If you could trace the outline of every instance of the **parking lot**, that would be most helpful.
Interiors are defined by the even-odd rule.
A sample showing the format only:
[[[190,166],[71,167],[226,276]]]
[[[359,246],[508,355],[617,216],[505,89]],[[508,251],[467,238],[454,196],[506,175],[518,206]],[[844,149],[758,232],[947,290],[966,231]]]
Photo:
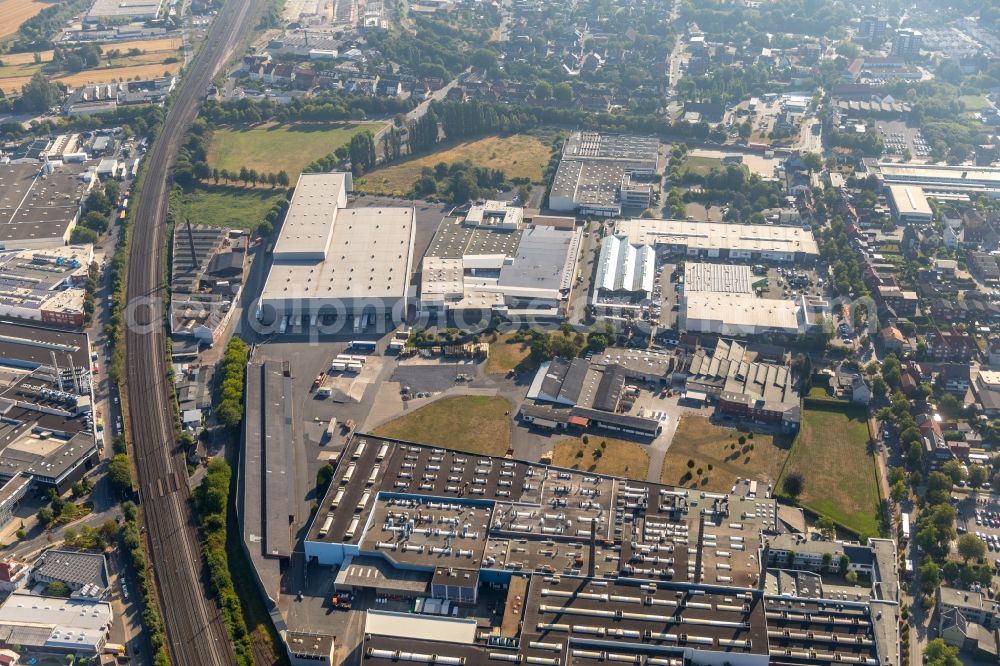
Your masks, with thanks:
[[[901,155],[908,150],[912,156],[921,159],[926,159],[930,154],[930,149],[919,128],[910,128],[904,122],[896,121],[876,121],[876,129],[885,145],[885,149],[888,154]]]
[[[768,281],[766,290],[761,294],[764,298],[781,299],[795,299],[802,295],[817,296],[823,296],[825,285],[824,280],[818,276],[814,269],[805,270],[800,268],[771,267],[766,269],[766,276]]]
[[[993,495],[984,495],[980,493],[973,499],[965,499],[958,505],[959,514],[958,529],[959,533],[971,533],[983,540],[987,547],[986,560],[1000,571],[1000,499]]]

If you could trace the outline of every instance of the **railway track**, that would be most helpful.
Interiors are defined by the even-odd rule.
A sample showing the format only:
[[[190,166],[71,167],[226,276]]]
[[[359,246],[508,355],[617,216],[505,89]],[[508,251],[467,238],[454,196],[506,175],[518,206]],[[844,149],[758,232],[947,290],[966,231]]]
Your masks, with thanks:
[[[164,305],[159,289],[164,273],[164,249],[169,175],[187,128],[196,116],[201,98],[217,72],[226,64],[250,26],[257,0],[227,0],[213,23],[203,47],[193,61],[166,116],[161,133],[148,154],[143,189],[137,195],[133,235],[129,255],[126,296],[125,375],[134,457],[158,596],[169,652],[174,665],[236,666],[236,658],[218,605],[209,593],[187,478],[185,452],[178,447],[165,353]]]

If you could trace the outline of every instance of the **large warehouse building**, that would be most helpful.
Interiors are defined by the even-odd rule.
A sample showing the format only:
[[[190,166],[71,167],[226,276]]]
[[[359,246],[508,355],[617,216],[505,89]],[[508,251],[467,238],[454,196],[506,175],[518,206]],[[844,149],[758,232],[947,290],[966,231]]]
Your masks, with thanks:
[[[342,454],[304,540],[303,554],[312,571],[333,583],[326,594],[347,595],[359,618],[355,626],[362,666],[530,664],[537,666],[604,666],[608,664],[745,666],[833,664],[899,664],[899,602],[896,551],[892,540],[868,539],[865,544],[814,543],[785,527],[776,501],[754,483],[740,484],[730,492],[708,492],[365,435],[354,436]],[[771,543],[809,553],[823,547],[847,557],[847,566],[864,574],[866,586],[852,589],[826,583],[804,557],[776,560],[767,554]]]
[[[628,219],[617,221],[617,233],[626,235],[630,243],[641,245],[649,245],[691,258],[712,258],[751,261],[809,263],[815,261],[819,254],[818,246],[812,232],[793,226],[732,224],[663,219]]]
[[[272,254],[273,262],[260,299],[261,317],[268,322],[273,317],[294,327],[311,325],[322,319],[347,317],[357,321],[394,315],[400,319],[405,315],[414,241],[414,209],[410,207],[346,208],[347,194],[352,188],[351,175],[346,173],[304,174],[300,177]]]
[[[0,164],[0,249],[41,249],[62,246],[69,242],[71,232],[80,217],[83,200],[97,180],[92,164],[52,162],[43,164]]]
[[[464,217],[446,217],[440,224],[423,259],[421,274],[420,307],[422,311],[438,316],[461,312],[465,320],[488,318],[491,311],[504,311],[510,314],[526,314],[562,316],[563,307],[572,287],[581,236],[577,228],[563,229],[545,225],[524,225],[522,209],[499,202],[487,202],[472,207]]]
[[[651,246],[630,244],[626,235],[610,235],[602,240],[594,284],[594,291],[592,302],[597,314],[608,314],[631,310],[637,310],[648,301],[653,290],[656,269],[655,252]]]
[[[930,224],[933,219],[933,212],[921,187],[909,185],[889,185],[888,190],[888,200],[895,222],[902,224]]]
[[[825,311],[826,302],[809,300],[804,296],[795,300],[761,298],[756,296],[755,279],[749,266],[722,264],[687,262],[685,266],[685,278],[682,291],[679,327],[681,331],[743,337],[769,333],[777,333],[793,335],[806,332],[812,325],[816,317]]]
[[[568,139],[550,192],[549,205],[552,210],[604,217],[620,216],[623,209],[642,210],[650,206],[654,194],[659,186],[657,171],[659,141],[654,137],[641,137],[626,135],[605,135],[594,132],[575,132]]]
[[[880,162],[867,158],[863,164],[868,174],[875,175],[885,185],[901,184],[921,187],[927,195],[975,195],[984,194],[994,198],[1000,198],[1000,168],[990,167],[951,166],[947,165]]]

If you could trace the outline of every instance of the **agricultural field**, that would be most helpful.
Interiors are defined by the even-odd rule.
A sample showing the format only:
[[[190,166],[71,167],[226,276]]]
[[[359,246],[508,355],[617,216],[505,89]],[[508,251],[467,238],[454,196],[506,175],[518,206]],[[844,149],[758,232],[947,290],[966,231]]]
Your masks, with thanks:
[[[738,478],[757,480],[769,484],[777,478],[789,454],[791,446],[787,438],[758,433],[751,434],[714,425],[705,417],[684,414],[681,418],[664,460],[660,479],[662,483],[712,491],[728,492]]]
[[[51,4],[38,0],[0,0],[0,38],[0,42],[16,34],[23,22],[33,17]]]
[[[249,127],[219,129],[213,132],[208,155],[209,166],[236,171],[243,167],[263,172],[277,173],[282,170],[286,171],[293,182],[302,169],[310,163],[335,151],[338,147],[348,144],[352,136],[367,129],[374,134],[382,127],[382,123],[281,124],[266,123]]]
[[[562,467],[640,480],[646,480],[649,466],[649,457],[643,446],[634,442],[595,435],[587,435],[587,443],[580,438],[565,438],[556,443],[553,452],[553,464]]]
[[[468,161],[479,167],[502,170],[508,179],[520,177],[529,179],[533,183],[542,183],[544,170],[549,161],[551,153],[550,146],[535,135],[520,134],[505,137],[492,136],[453,145],[422,156],[404,160],[373,171],[355,181],[355,189],[362,192],[382,194],[399,197],[406,196],[420,177],[421,170],[425,167],[432,167],[441,162],[452,164],[457,162]]]
[[[188,220],[195,225],[208,225],[253,230],[263,222],[264,217],[276,202],[284,196],[283,190],[275,190],[260,188],[245,188],[222,186],[198,186],[171,201],[171,209],[180,212],[176,215],[178,220]]]
[[[489,354],[486,369],[487,374],[504,374],[514,369],[530,355],[530,349],[527,343],[510,342],[514,335],[513,333],[504,333],[499,336],[496,342],[490,343]]]
[[[878,515],[880,502],[876,467],[872,453],[868,450],[869,433],[864,410],[832,406],[828,408],[808,408],[803,411],[801,428],[782,474],[782,478],[793,472],[800,474],[804,481],[802,494],[798,498],[800,504],[808,509],[832,519],[859,534],[879,535]]]
[[[125,80],[154,78],[169,73],[176,74],[182,66],[181,42],[180,38],[163,38],[163,39],[131,41],[100,45],[104,52],[118,50],[122,55],[110,59],[104,58],[100,67],[69,74],[54,76],[52,80],[63,83],[71,87],[88,84]],[[49,50],[38,53],[38,63],[34,53],[0,54],[0,89],[7,93],[19,91],[31,78],[34,73],[41,70],[44,65],[52,60],[53,52]],[[125,55],[131,49],[139,49],[142,53],[132,56]],[[164,63],[167,58],[176,58],[178,62]]]
[[[374,429],[372,434],[442,446],[473,453],[494,456],[503,456],[510,446],[512,430],[511,405],[505,398],[485,396],[459,396],[440,399],[386,423]]]

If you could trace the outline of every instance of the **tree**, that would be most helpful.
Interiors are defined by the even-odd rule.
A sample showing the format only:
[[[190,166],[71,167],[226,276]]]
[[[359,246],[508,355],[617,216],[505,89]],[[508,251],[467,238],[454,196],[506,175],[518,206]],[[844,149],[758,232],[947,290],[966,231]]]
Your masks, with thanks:
[[[836,534],[836,523],[831,519],[825,516],[820,516],[815,523],[816,528],[820,530],[824,537],[831,538]]]
[[[59,101],[60,91],[58,86],[50,81],[42,72],[38,71],[32,77],[28,84],[22,87],[22,95],[14,102],[14,108],[16,112],[41,113],[47,111]]]
[[[473,67],[484,72],[492,72],[497,70],[498,66],[497,54],[493,51],[481,48],[472,53],[469,60]]]
[[[858,580],[858,574],[854,571],[849,571],[844,575],[845,582],[851,585],[857,584]]]
[[[966,479],[967,473],[961,462],[955,459],[950,459],[941,466],[941,472],[945,474],[951,478],[953,484],[958,484]]]
[[[955,562],[949,559],[943,566],[941,571],[944,578],[946,581],[953,583],[958,579],[960,566]]]
[[[89,211],[97,211],[104,215],[108,215],[112,209],[112,204],[105,192],[98,189],[93,189],[88,195],[85,201],[85,208]]]
[[[46,595],[54,597],[69,597],[71,592],[70,591],[66,584],[60,581],[51,581],[46,588]]]
[[[282,187],[288,187],[290,183],[289,177],[286,171],[280,170],[276,176],[277,184]]]
[[[569,83],[565,82],[561,82],[552,87],[552,93],[555,99],[565,102],[569,102],[573,100],[574,95],[573,90]]]
[[[120,187],[117,181],[109,178],[104,185],[104,191],[105,195],[110,202],[116,202],[120,195]]]
[[[804,478],[799,472],[793,472],[785,477],[782,486],[784,491],[793,498],[799,496],[802,492],[804,488]]]
[[[959,652],[958,648],[947,644],[943,639],[938,638],[928,642],[924,649],[925,664],[928,666],[961,666],[961,662],[958,657]]]
[[[892,499],[897,503],[903,501],[908,495],[908,488],[904,481],[898,481],[892,485],[890,491]]]
[[[83,225],[87,228],[94,231],[99,234],[105,232],[108,227],[108,220],[106,216],[97,211],[90,211],[83,217]]]
[[[802,156],[803,162],[810,173],[817,172],[823,168],[823,160],[821,156],[814,152],[807,152]]]
[[[972,488],[977,489],[985,483],[988,477],[988,471],[983,465],[973,464],[968,468],[968,483]]]
[[[535,97],[539,99],[549,99],[553,94],[553,89],[552,85],[545,81],[539,81],[536,85],[534,91]]]
[[[842,576],[846,575],[849,569],[850,561],[846,554],[842,554],[838,561],[838,573]]]
[[[83,226],[77,226],[72,229],[70,240],[71,244],[96,244],[99,240],[98,234],[93,230]]]
[[[941,579],[938,565],[932,560],[928,558],[919,568],[917,574],[918,580],[922,590],[926,594],[932,593],[940,584]]]
[[[132,478],[131,473],[131,465],[127,454],[116,454],[112,459],[108,466],[108,479],[113,488],[121,492],[131,489]]]
[[[964,562],[968,563],[970,560],[979,561],[985,556],[987,549],[985,543],[975,534],[968,533],[963,535],[958,539],[957,546],[958,554],[962,557]]]
[[[927,489],[925,495],[927,503],[933,505],[946,503],[950,497],[953,487],[952,477],[938,471],[929,473],[927,480]]]
[[[44,527],[48,527],[54,519],[54,513],[50,508],[46,507],[41,507],[37,513],[37,518],[40,524]]]

